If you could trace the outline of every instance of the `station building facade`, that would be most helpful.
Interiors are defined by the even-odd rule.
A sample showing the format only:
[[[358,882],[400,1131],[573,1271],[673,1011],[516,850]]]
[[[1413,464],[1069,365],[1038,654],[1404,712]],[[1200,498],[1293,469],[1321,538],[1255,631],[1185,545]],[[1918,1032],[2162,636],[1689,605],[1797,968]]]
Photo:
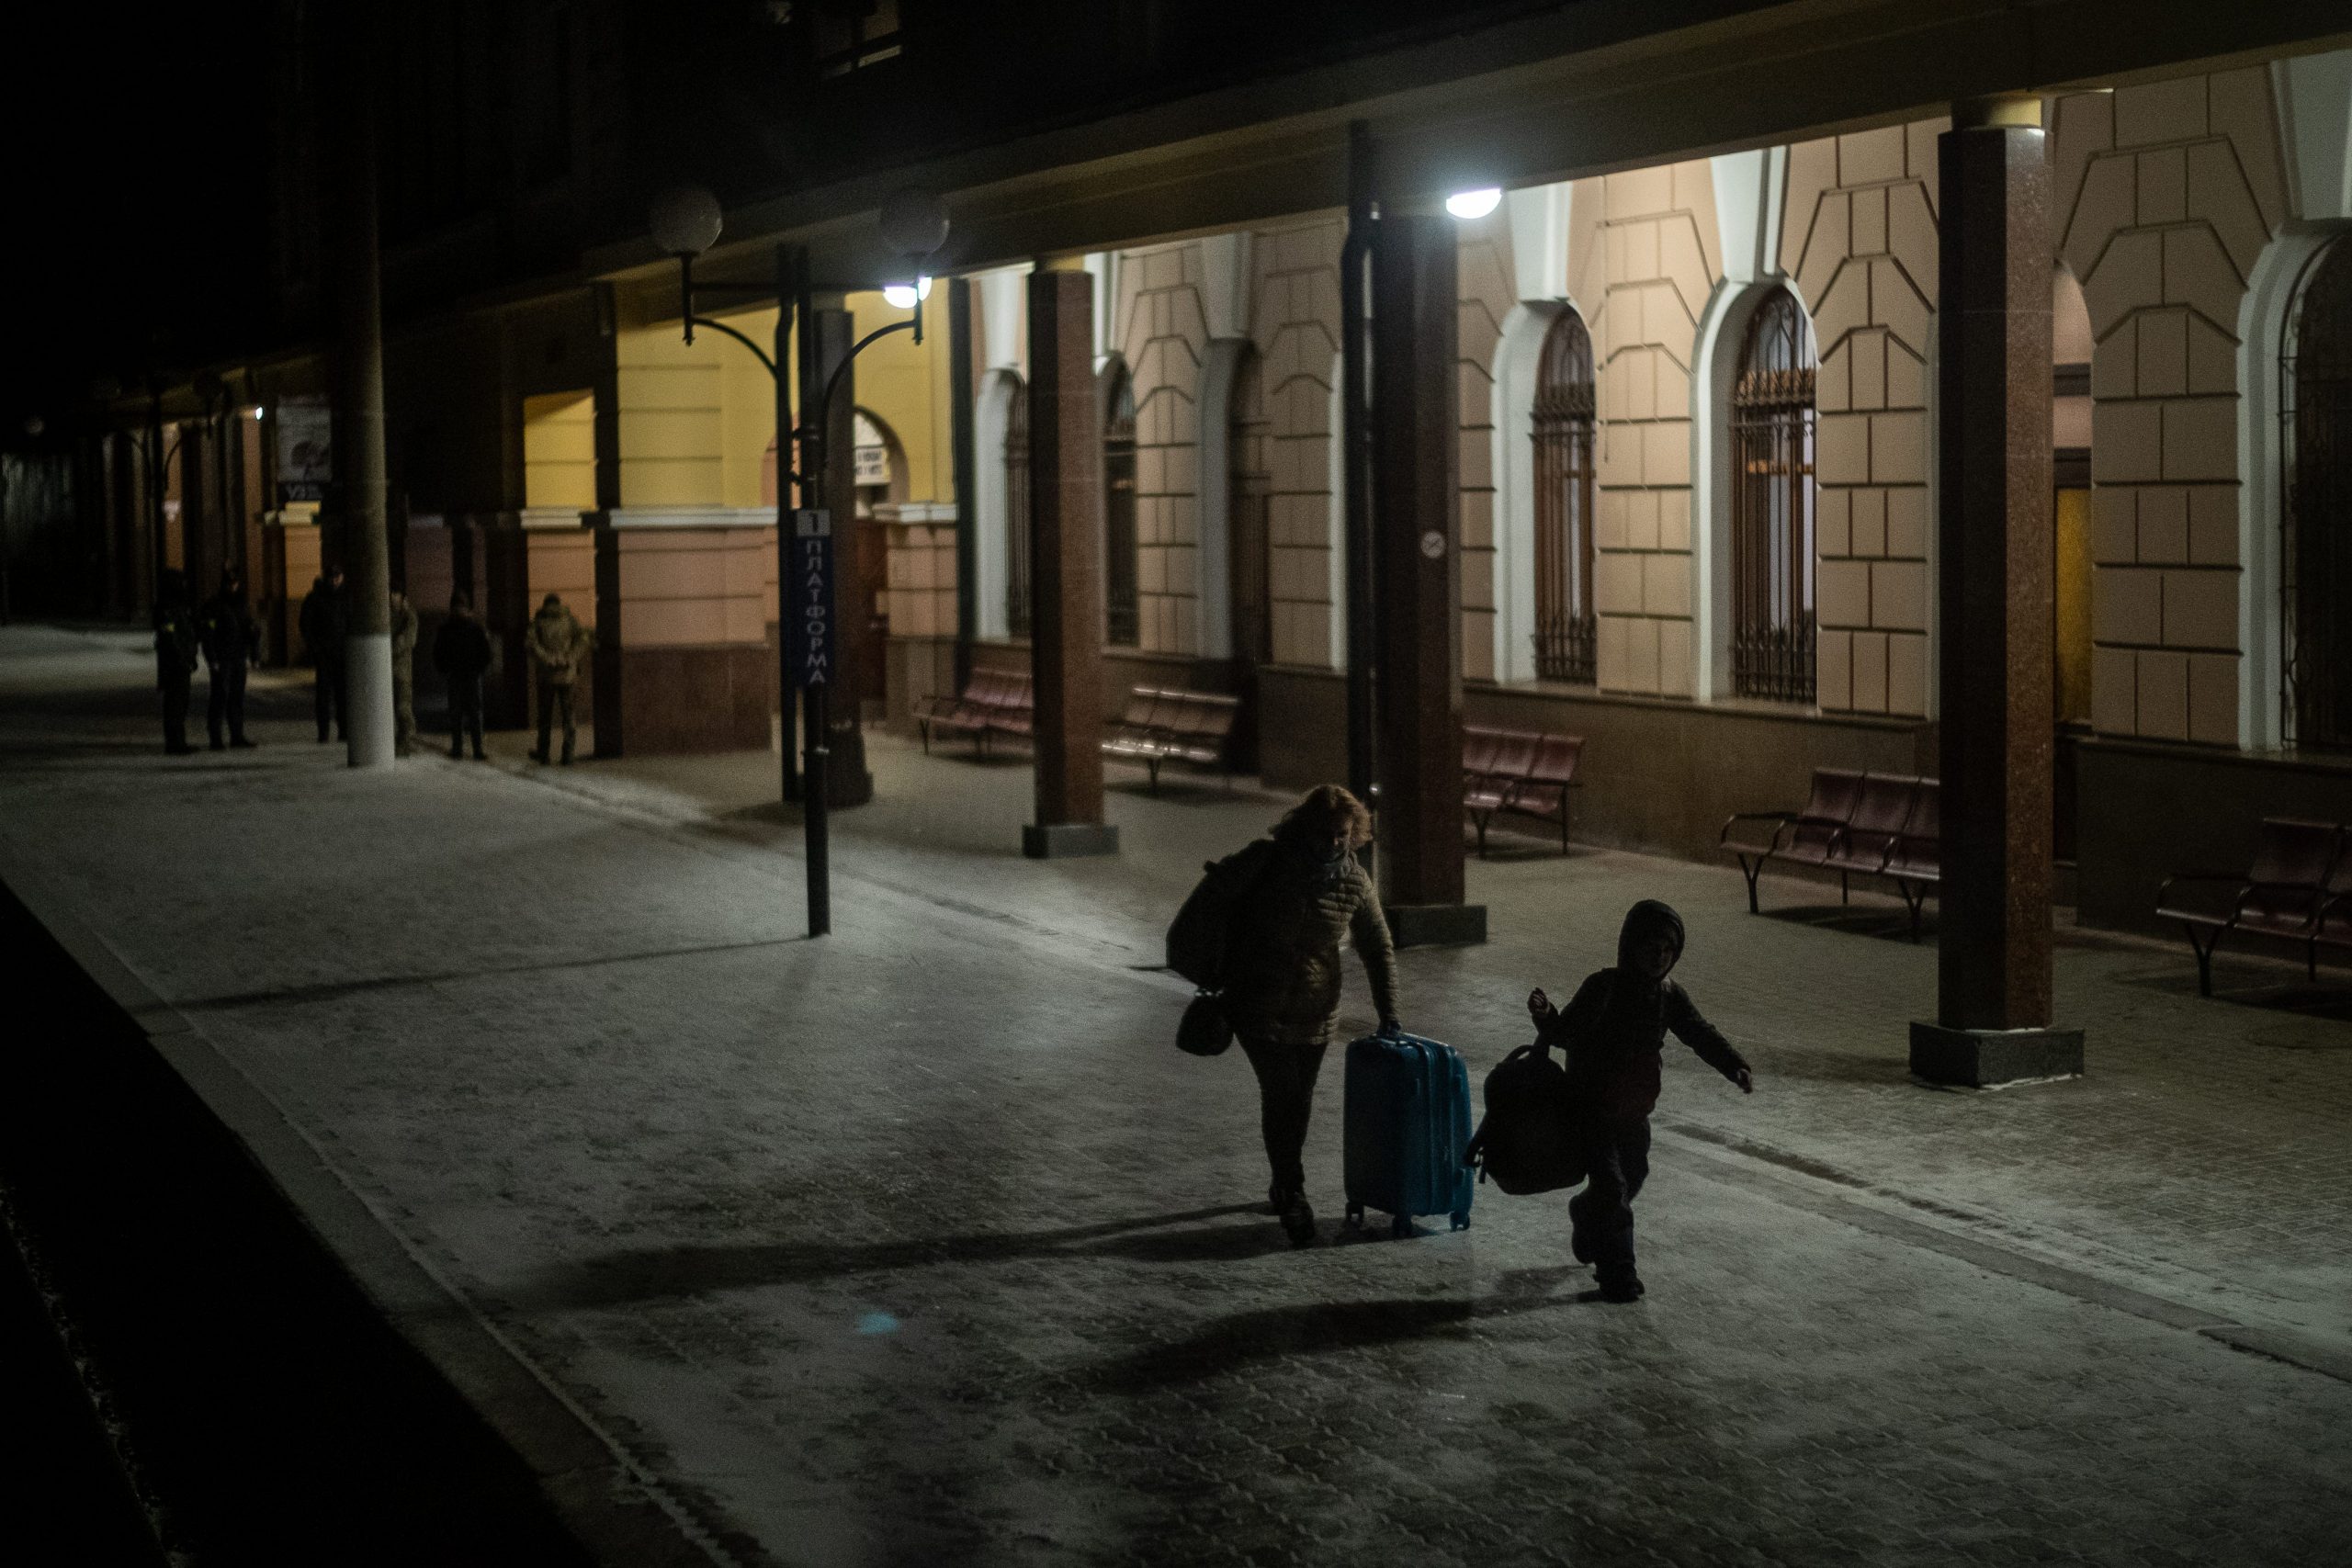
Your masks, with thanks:
[[[1935,772],[1937,120],[1923,120],[1510,191],[1459,230],[1461,669],[1469,720],[1585,736],[1581,831],[1599,841],[1707,854],[1729,812],[1802,799],[1814,766]],[[2341,469],[2352,434],[2344,387],[2352,265],[2346,147],[2352,139],[2352,58],[2338,53],[2180,76],[2049,101],[2055,630],[2061,854],[2091,863],[2079,896],[2115,923],[2143,923],[2156,882],[2178,862],[2183,803],[2229,800],[2231,816],[2343,816],[2352,801],[2343,713],[2352,678],[2352,492]],[[1189,685],[1245,694],[1256,762],[1271,784],[1297,785],[1340,773],[1344,645],[1336,443],[1341,214],[1316,214],[1248,230],[1095,254],[1106,477],[1103,657],[1111,685]],[[1023,660],[1023,297],[1019,267],[976,276],[976,630],[985,663]],[[929,584],[951,558],[939,550],[903,575]]]
[[[1933,773],[1938,759],[1939,117],[1865,126],[1517,186],[1456,222],[1459,637],[1465,720],[1585,736],[1577,832],[1588,840],[1706,857],[1731,811],[1798,802],[1816,766]],[[2145,926],[2156,883],[2183,858],[2240,863],[2262,816],[2352,817],[2352,51],[2169,70],[2046,98],[2057,846],[2086,920]],[[685,344],[674,279],[641,266],[396,334],[387,362],[403,571],[422,608],[469,589],[502,634],[505,716],[528,716],[517,637],[532,604],[558,592],[598,627],[594,706],[600,747],[638,751],[770,745],[776,692],[775,386],[742,346],[707,331]],[[1343,773],[1346,635],[1339,441],[1342,211],[1308,210],[1176,236],[1099,234],[1045,261],[1092,274],[1103,493],[1101,656],[1105,689],[1180,685],[1242,697],[1241,760],[1280,788]],[[899,725],[969,668],[1027,664],[1031,557],[1027,256],[957,257],[971,375],[951,373],[947,300],[934,288],[922,344],[901,333],[858,360],[843,626],[865,643],[860,696],[868,722]],[[296,599],[319,557],[310,519],[255,483],[224,510],[267,598]],[[99,455],[109,516],[142,514],[144,474],[126,431]],[[790,366],[772,303],[721,318]],[[862,333],[902,314],[875,292],[829,296]],[[317,368],[294,356],[243,385],[299,390]],[[266,468],[271,397],[256,396],[246,464]],[[971,457],[959,485],[951,433],[968,420]],[[122,596],[137,597],[137,549],[125,543]]]

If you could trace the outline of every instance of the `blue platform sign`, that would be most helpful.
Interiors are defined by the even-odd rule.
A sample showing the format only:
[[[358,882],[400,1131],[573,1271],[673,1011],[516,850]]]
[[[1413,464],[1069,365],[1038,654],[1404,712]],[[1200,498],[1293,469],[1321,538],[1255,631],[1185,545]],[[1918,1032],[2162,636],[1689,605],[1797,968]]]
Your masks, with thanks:
[[[829,510],[796,511],[790,554],[790,581],[783,586],[786,623],[791,634],[796,686],[830,685],[835,657],[832,533]]]

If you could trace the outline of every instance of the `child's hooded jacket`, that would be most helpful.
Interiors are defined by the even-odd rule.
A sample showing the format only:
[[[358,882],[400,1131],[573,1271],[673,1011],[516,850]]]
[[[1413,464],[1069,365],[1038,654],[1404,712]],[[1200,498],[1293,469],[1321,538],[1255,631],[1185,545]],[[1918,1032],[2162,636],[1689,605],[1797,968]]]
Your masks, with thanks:
[[[1572,1101],[1608,1120],[1645,1118],[1654,1109],[1661,1091],[1661,1052],[1665,1034],[1669,1031],[1728,1079],[1735,1079],[1748,1065],[1725,1037],[1702,1017],[1681,987],[1669,977],[1652,983],[1632,965],[1634,946],[1659,931],[1668,935],[1678,962],[1684,943],[1684,926],[1678,913],[1663,902],[1645,899],[1630,908],[1620,932],[1617,966],[1595,972],[1586,979],[1566,1009],[1542,1032],[1546,1043],[1565,1044]]]

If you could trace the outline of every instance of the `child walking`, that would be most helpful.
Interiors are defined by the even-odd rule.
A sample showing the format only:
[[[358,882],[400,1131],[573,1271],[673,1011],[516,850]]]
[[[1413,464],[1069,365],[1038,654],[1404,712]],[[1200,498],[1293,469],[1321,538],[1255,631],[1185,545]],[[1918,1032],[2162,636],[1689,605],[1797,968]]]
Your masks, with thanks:
[[[1589,1184],[1570,1201],[1572,1253],[1577,1261],[1595,1266],[1600,1295],[1609,1302],[1632,1302],[1645,1293],[1635,1268],[1632,1203],[1648,1175],[1649,1118],[1661,1091],[1661,1044],[1668,1030],[1745,1093],[1753,1093],[1752,1072],[1736,1047],[1702,1016],[1683,988],[1667,976],[1681,954],[1686,933],[1679,914],[1662,901],[1642,900],[1629,910],[1621,930],[1616,967],[1599,970],[1585,979],[1565,1012],[1555,1009],[1539,988],[1528,999],[1543,1043],[1566,1045],[1570,1095],[1589,1156]]]

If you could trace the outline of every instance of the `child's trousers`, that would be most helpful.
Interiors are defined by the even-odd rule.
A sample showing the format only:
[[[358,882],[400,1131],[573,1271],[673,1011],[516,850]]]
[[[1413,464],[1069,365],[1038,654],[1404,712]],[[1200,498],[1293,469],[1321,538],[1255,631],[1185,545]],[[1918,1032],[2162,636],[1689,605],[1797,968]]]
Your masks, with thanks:
[[[1592,1262],[1602,1281],[1634,1275],[1633,1201],[1646,1180],[1651,1134],[1646,1116],[1628,1120],[1595,1119],[1586,1124],[1589,1170],[1587,1184],[1569,1202],[1575,1254]]]

